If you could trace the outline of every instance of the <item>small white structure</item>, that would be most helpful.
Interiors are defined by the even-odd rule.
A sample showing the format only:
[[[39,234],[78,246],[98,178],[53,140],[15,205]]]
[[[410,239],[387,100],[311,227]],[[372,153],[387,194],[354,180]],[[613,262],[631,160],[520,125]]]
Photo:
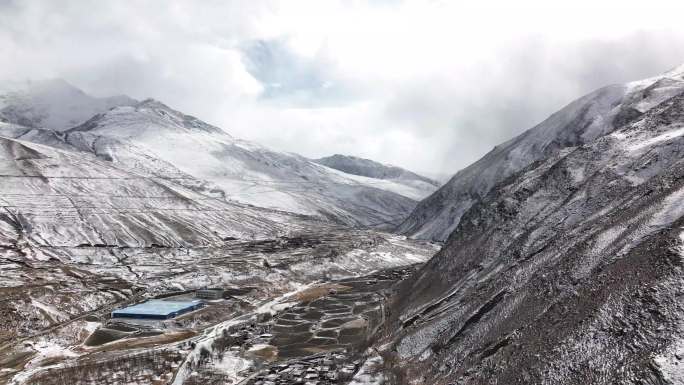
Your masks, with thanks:
[[[197,290],[195,294],[196,298],[198,298],[210,300],[214,300],[223,299],[224,294],[224,290],[220,288],[205,288],[203,289]]]

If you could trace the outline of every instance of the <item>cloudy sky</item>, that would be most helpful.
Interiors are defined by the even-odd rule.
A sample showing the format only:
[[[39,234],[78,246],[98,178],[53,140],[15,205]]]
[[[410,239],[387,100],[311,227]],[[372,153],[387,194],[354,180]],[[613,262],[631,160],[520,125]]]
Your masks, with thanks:
[[[684,63],[684,2],[573,1],[564,6],[551,6],[549,1],[438,1],[348,0],[134,1],[64,1],[0,0],[0,79],[28,80],[61,77],[97,97],[123,93],[137,98],[154,97],[175,108],[220,126],[234,136],[257,141],[276,149],[317,157],[337,153],[352,154],[427,172],[452,173],[483,155],[497,144],[529,128],[578,96],[604,85],[652,76]]]

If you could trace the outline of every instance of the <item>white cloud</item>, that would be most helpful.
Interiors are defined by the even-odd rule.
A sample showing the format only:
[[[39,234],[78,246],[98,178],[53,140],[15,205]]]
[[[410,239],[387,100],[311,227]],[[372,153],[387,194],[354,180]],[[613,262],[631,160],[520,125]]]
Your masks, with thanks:
[[[559,6],[547,1],[528,0],[504,2],[304,0],[298,1],[133,1],[119,2],[61,1],[0,1],[0,55],[11,60],[0,61],[0,78],[33,78],[62,77],[96,95],[123,93],[140,98],[151,96],[222,127],[233,135],[314,157],[337,153],[350,153],[419,170],[454,172],[499,143],[533,125],[572,99],[605,84],[650,76],[684,62],[684,28],[679,20],[683,6],[676,2],[655,1],[644,7],[644,2],[581,0]]]

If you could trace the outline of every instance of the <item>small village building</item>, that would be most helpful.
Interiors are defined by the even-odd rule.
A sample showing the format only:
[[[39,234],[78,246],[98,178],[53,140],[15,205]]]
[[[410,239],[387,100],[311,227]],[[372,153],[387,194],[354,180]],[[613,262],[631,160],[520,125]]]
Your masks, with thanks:
[[[206,289],[201,289],[196,291],[195,295],[197,298],[209,300],[214,300],[223,299],[224,295],[224,290],[220,288],[204,288]]]

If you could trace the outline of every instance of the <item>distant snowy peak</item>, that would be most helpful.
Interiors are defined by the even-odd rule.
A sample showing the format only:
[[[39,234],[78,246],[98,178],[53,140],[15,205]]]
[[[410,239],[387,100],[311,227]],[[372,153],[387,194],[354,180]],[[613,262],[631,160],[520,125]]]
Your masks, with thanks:
[[[335,154],[331,156],[312,160],[315,162],[326,166],[349,174],[385,180],[415,180],[425,182],[439,188],[440,184],[436,181],[396,166],[386,165],[372,160],[346,155]]]
[[[435,186],[419,181],[380,180],[348,174],[313,162],[299,155],[271,150],[258,144],[232,137],[221,129],[175,110],[156,100],[148,99],[130,106],[120,106],[96,115],[86,122],[63,133],[66,144],[85,152],[89,152],[128,170],[151,177],[181,179],[191,176],[214,197],[233,202],[239,202],[260,207],[313,216],[351,225],[392,227],[401,222],[415,206],[416,202],[435,190]]]
[[[159,134],[161,129],[168,131],[183,132],[199,132],[229,135],[219,128],[208,124],[192,116],[181,113],[154,99],[147,99],[134,104],[116,107],[96,115],[81,125],[71,128],[67,132],[85,131],[98,134],[104,134],[127,138],[137,137],[146,133]],[[153,132],[149,132],[152,128]]]
[[[0,120],[33,128],[46,128],[58,131],[62,131],[83,123],[94,115],[118,106],[124,106],[135,105],[137,101],[127,96],[122,95],[102,98],[93,97],[61,79],[52,80],[0,83]]]

